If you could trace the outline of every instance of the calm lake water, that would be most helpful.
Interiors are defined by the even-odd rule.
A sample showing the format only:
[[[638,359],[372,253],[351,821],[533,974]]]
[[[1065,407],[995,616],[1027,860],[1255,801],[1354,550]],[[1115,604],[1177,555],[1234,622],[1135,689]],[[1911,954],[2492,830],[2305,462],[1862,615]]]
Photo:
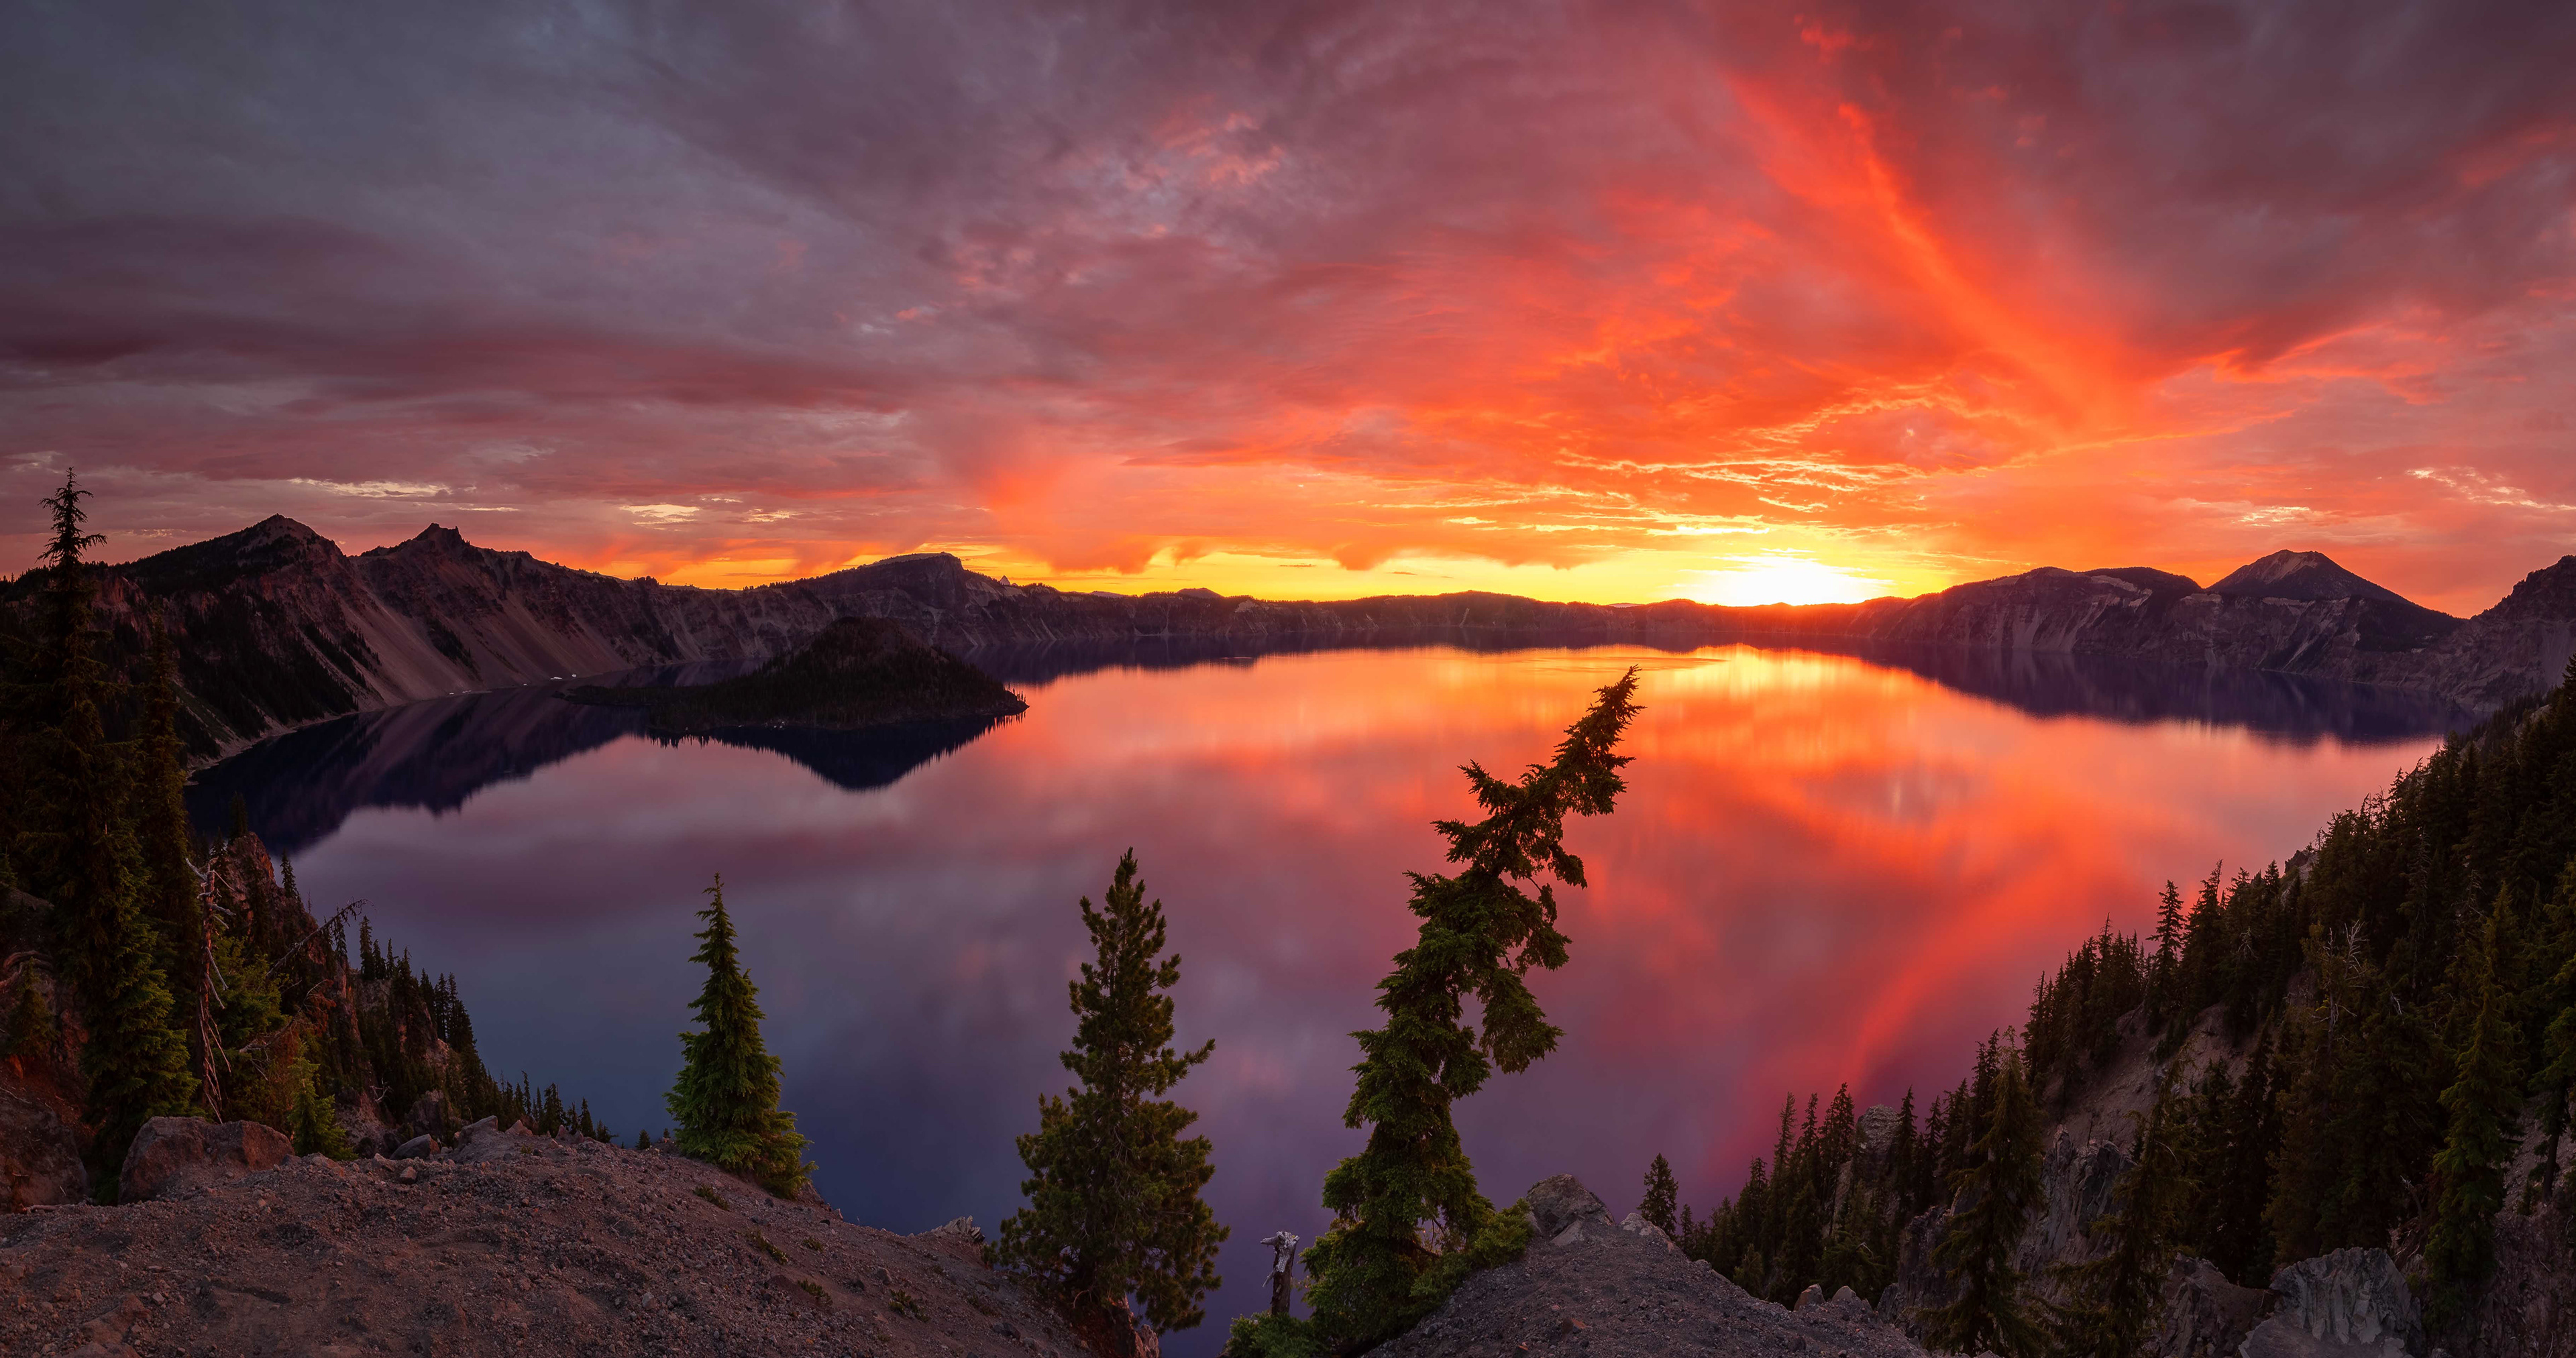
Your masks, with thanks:
[[[493,1071],[560,1083],[621,1134],[660,1127],[697,974],[687,960],[701,889],[720,871],[823,1193],[854,1220],[910,1232],[970,1213],[988,1230],[1019,1201],[1014,1135],[1029,1130],[1071,1027],[1064,985],[1088,949],[1074,900],[1101,894],[1121,850],[1133,846],[1185,964],[1176,1004],[1184,1044],[1215,1038],[1216,1056],[1178,1089],[1216,1145],[1211,1201],[1233,1231],[1209,1325],[1171,1342],[1176,1355],[1213,1353],[1228,1316],[1261,1306],[1268,1232],[1319,1233],[1321,1174],[1360,1139],[1340,1121],[1374,984],[1413,935],[1404,871],[1442,866],[1432,820],[1471,812],[1456,766],[1472,758],[1502,771],[1542,757],[1596,689],[1633,663],[1644,670],[1628,791],[1616,814],[1573,827],[1594,885],[1563,896],[1572,962],[1533,986],[1566,1036],[1557,1055],[1463,1104],[1461,1125],[1490,1197],[1507,1202],[1540,1176],[1571,1170],[1624,1212],[1650,1157],[1665,1152],[1702,1208],[1739,1186],[1784,1093],[1850,1084],[1863,1105],[1955,1084],[1979,1035],[2021,1018],[2034,979],[2103,921],[2139,930],[2162,882],[2276,860],[2429,750],[2457,716],[2388,695],[2256,676],[1994,660],[1861,658],[1749,647],[1485,651],[1427,647],[1232,658],[1171,653],[976,657],[1022,690],[1031,711],[1005,724],[874,737],[664,745],[634,734],[633,716],[520,691],[441,701],[294,733],[209,772],[193,795],[211,819],[237,790],[319,908],[363,897],[379,935],[458,980]]]

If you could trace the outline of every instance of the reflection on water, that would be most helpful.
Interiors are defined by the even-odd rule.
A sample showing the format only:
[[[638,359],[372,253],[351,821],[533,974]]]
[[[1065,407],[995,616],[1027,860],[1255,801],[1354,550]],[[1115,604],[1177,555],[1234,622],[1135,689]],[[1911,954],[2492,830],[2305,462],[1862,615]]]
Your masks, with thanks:
[[[1647,1160],[1665,1152],[1702,1206],[1737,1187],[1784,1089],[1850,1082],[1863,1104],[1954,1083],[1975,1037],[2017,1019],[2037,974],[2104,919],[2137,929],[2162,881],[2280,857],[2434,743],[2368,695],[2255,685],[2256,724],[2227,724],[2225,686],[2037,667],[1940,674],[1850,657],[1732,647],[1680,653],[1635,649],[1341,651],[1158,667],[1150,654],[1067,666],[1056,679],[991,659],[1032,701],[1028,715],[966,739],[817,751],[653,742],[618,724],[634,714],[506,693],[376,715],[282,740],[209,777],[205,791],[254,786],[253,824],[294,844],[299,878],[320,903],[367,897],[379,934],[460,980],[495,1072],[563,1082],[620,1131],[659,1126],[695,979],[687,962],[698,889],[721,870],[823,1191],[855,1219],[911,1231],[969,1212],[989,1227],[1017,1201],[1016,1134],[1030,1129],[1070,1028],[1064,986],[1085,948],[1074,898],[1101,891],[1120,852],[1133,845],[1185,963],[1177,1014],[1183,1042],[1216,1039],[1216,1057],[1179,1088],[1217,1146],[1211,1200],[1234,1230],[1211,1326],[1173,1341],[1176,1356],[1213,1353],[1226,1315],[1259,1307],[1270,1231],[1320,1232],[1320,1176],[1358,1141],[1339,1121],[1374,983],[1413,934],[1403,871],[1440,864],[1432,819],[1468,811],[1459,762],[1506,768],[1541,757],[1595,688],[1632,662],[1646,669],[1621,810],[1571,829],[1594,886],[1564,895],[1572,962],[1533,985],[1566,1037],[1558,1055],[1462,1104],[1462,1128],[1491,1196],[1505,1201],[1545,1173],[1577,1172],[1624,1211]]]
[[[357,808],[390,807],[451,811],[488,783],[519,778],[644,728],[642,710],[568,704],[544,685],[432,701],[329,721],[280,736],[201,774],[188,789],[192,816],[210,833],[225,828],[236,796],[272,846],[292,856],[328,836]],[[2055,654],[1886,646],[1849,653],[2041,716],[2087,716],[2121,722],[2187,721],[2232,726],[2272,739],[2404,742],[2472,725],[2475,715],[2430,695],[2260,671],[2156,664]],[[1006,684],[1027,688],[1106,669],[1175,670],[1318,652],[1419,650],[1420,639],[1383,640],[1369,645],[1293,641],[1245,655],[1240,639],[1186,637],[987,648],[970,654],[975,663]],[[879,788],[990,729],[992,722],[979,720],[858,733],[733,730],[713,739],[785,754],[849,791]],[[750,667],[726,662],[701,662],[616,675],[613,682],[632,686],[712,682]],[[1443,649],[1509,655],[1548,647],[1543,635],[1515,633],[1451,639]],[[1696,653],[1633,648],[1639,654],[1676,656]]]

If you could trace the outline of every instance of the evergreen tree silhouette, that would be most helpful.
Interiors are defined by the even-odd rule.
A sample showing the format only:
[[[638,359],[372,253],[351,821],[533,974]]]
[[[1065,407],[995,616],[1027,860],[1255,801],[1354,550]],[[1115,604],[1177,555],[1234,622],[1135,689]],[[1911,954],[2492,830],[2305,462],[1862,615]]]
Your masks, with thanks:
[[[1991,1350],[2005,1358],[2034,1358],[2045,1350],[2045,1334],[2029,1312],[2023,1293],[2024,1275],[2011,1263],[2014,1250],[2031,1215],[2042,1205],[2041,1117],[2018,1051],[2006,1048],[1992,1054],[1991,1111],[1983,1134],[1974,1145],[1974,1164],[1953,1177],[1953,1187],[1962,1205],[1932,1251],[1932,1261],[1961,1289],[1952,1304],[1919,1312],[1928,1345],[1963,1354]]]
[[[174,651],[165,630],[156,619],[151,628],[150,672],[137,770],[138,833],[143,867],[141,890],[160,945],[155,961],[164,971],[173,1002],[173,1018],[189,1046],[190,1068],[202,1071],[211,1069],[210,1054],[202,1049],[200,1014],[211,1005],[204,983],[209,942],[198,880],[190,862],[191,836],[185,804],[185,749],[178,732],[179,698]]]
[[[107,686],[94,646],[93,592],[82,553],[103,539],[84,531],[87,492],[71,475],[46,502],[53,526],[44,554],[46,623],[35,672],[31,829],[20,836],[35,892],[52,902],[59,956],[81,1002],[86,1038],[80,1052],[92,1132],[90,1158],[103,1194],[111,1192],[126,1149],[146,1119],[189,1111],[197,1092],[158,959],[163,947],[136,902],[138,846],[124,803],[128,781],[106,733],[102,708]]]
[[[2495,975],[2495,960],[2510,935],[2510,897],[2499,899],[2489,917],[2482,942],[2472,946],[2464,1002],[2472,1007],[2465,1047],[2457,1054],[2457,1077],[2439,1098],[2449,1117],[2446,1139],[2432,1160],[2439,1191],[2424,1260],[2433,1285],[2427,1308],[2428,1324],[2445,1326],[2466,1308],[2472,1289],[2491,1274],[2495,1265],[2494,1216],[2504,1203],[2504,1169],[2519,1144],[2518,1116],[2522,1101],[2517,1032],[2509,996]]]
[[[2181,973],[2185,926],[2181,900],[2176,884],[2168,879],[2158,901],[2157,925],[2155,930],[2156,948],[2152,961],[2149,1020],[2151,1027],[2160,1029],[2180,1012],[2180,997],[2175,993]]]
[[[1666,1157],[1658,1153],[1643,1176],[1644,1195],[1636,1211],[1647,1221],[1655,1225],[1669,1237],[1678,1239],[1678,1224],[1675,1218],[1678,1186]]]
[[[1208,1138],[1183,1136],[1197,1115],[1164,1095],[1212,1052],[1213,1041],[1187,1053],[1175,1050],[1172,990],[1180,978],[1180,958],[1164,956],[1167,923],[1159,899],[1148,904],[1132,849],[1123,856],[1099,908],[1084,896],[1078,905],[1096,954],[1067,989],[1077,1022],[1074,1043],[1059,1059],[1079,1082],[1060,1096],[1041,1096],[1039,1131],[1017,1138],[1019,1152],[1031,1175],[1022,1185],[1029,1205],[1003,1222],[994,1252],[997,1263],[1037,1279],[1078,1315],[1098,1320],[1133,1296],[1147,1321],[1161,1332],[1191,1327],[1204,1320],[1203,1297],[1222,1282],[1215,1270],[1218,1245],[1230,1234],[1199,1195],[1212,1173]]]
[[[1565,816],[1606,814],[1623,788],[1616,743],[1635,713],[1633,668],[1570,728],[1552,760],[1507,783],[1472,762],[1463,769],[1487,817],[1476,822],[1439,821],[1457,875],[1412,874],[1411,910],[1422,918],[1417,944],[1396,957],[1396,969],[1378,987],[1385,1026],[1356,1034],[1363,1054],[1345,1124],[1370,1129],[1366,1147],[1327,1174],[1323,1198],[1335,1221],[1306,1254],[1315,1322],[1329,1343],[1357,1348],[1399,1332],[1435,1307],[1470,1270],[1512,1257],[1526,1244],[1527,1217],[1497,1212],[1480,1193],[1450,1113],[1455,1101],[1475,1093],[1495,1069],[1516,1073],[1553,1050],[1558,1037],[1523,980],[1528,969],[1560,967],[1568,955],[1552,887],[1543,877],[1580,887],[1585,881],[1582,863],[1562,847]],[[1463,1010],[1469,996],[1482,1006],[1481,1026],[1469,1026]],[[1538,883],[1535,898],[1519,884]]]
[[[792,1198],[804,1185],[811,1167],[801,1160],[807,1140],[796,1132],[794,1115],[778,1109],[780,1060],[766,1052],[759,1027],[762,1014],[756,1002],[756,990],[740,968],[734,930],[723,900],[720,875],[706,891],[712,904],[697,913],[707,926],[695,936],[703,945],[690,959],[708,967],[708,981],[691,1007],[704,1031],[682,1033],[683,1067],[665,1102],[679,1126],[678,1151],[755,1181],[775,1195]],[[562,1119],[560,1094],[549,1085],[545,1109],[556,1123]]]

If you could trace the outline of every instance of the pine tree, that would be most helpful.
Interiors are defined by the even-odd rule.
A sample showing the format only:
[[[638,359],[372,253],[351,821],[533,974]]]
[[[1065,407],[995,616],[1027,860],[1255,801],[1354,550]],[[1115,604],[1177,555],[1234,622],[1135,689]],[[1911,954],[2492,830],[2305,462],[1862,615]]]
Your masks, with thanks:
[[[1644,1195],[1637,1210],[1644,1219],[1664,1232],[1668,1238],[1678,1238],[1675,1210],[1678,1197],[1678,1186],[1666,1157],[1658,1153],[1644,1175]]]
[[[2232,1279],[2268,1278],[2275,1253],[2265,1218],[2273,1163],[2281,1136],[2273,1094],[2272,1036],[2266,1031],[2248,1058],[2242,1076],[2236,1082],[2224,1132],[2226,1158],[2212,1162],[2218,1166],[2209,1204],[2216,1229],[2199,1243],[2200,1251]]]
[[[1018,1150],[1031,1175],[1022,1185],[1030,1204],[1004,1222],[994,1251],[997,1262],[1038,1279],[1077,1315],[1099,1318],[1134,1297],[1148,1323],[1163,1332],[1195,1326],[1204,1318],[1203,1297],[1222,1281],[1214,1270],[1218,1247],[1229,1234],[1199,1195],[1212,1174],[1208,1138],[1182,1138],[1197,1114],[1162,1096],[1212,1053],[1213,1041],[1185,1054],[1175,1049],[1172,990],[1180,976],[1180,958],[1163,956],[1167,932],[1161,901],[1147,902],[1132,849],[1122,857],[1100,908],[1084,897],[1078,905],[1096,954],[1068,989],[1077,1024],[1074,1045],[1059,1058],[1079,1082],[1061,1097],[1041,1096],[1039,1131],[1018,1138]]]
[[[190,832],[185,804],[185,750],[177,729],[179,705],[175,656],[165,629],[155,620],[151,630],[151,673],[138,763],[139,837],[143,861],[142,893],[161,945],[156,961],[169,981],[175,1020],[189,1045],[192,1069],[211,1074],[214,1055],[201,1049],[213,1001],[203,991],[209,941],[198,879],[190,862]]]
[[[1553,969],[1567,960],[1552,885],[1541,883],[1535,899],[1518,885],[1548,876],[1577,888],[1585,883],[1582,863],[1562,847],[1565,816],[1606,814],[1623,788],[1615,746],[1635,711],[1633,668],[1570,729],[1551,762],[1506,783],[1472,762],[1463,770],[1488,816],[1479,822],[1438,822],[1457,875],[1413,874],[1411,909],[1422,918],[1417,944],[1396,957],[1396,970],[1378,986],[1385,1027],[1356,1034],[1363,1054],[1345,1124],[1370,1130],[1365,1148],[1327,1175],[1323,1198],[1335,1221],[1306,1254],[1315,1321],[1330,1343],[1358,1348],[1401,1331],[1435,1307],[1469,1270],[1514,1256],[1526,1243],[1527,1217],[1498,1213],[1480,1193],[1451,1116],[1451,1105],[1479,1089],[1495,1068],[1514,1074],[1553,1050],[1558,1036],[1524,982],[1530,967]],[[1470,995],[1482,1005],[1481,1028],[1466,1023],[1463,1004]]]
[[[1950,1305],[1919,1312],[1928,1345],[1960,1353],[1991,1350],[2007,1358],[2033,1358],[2044,1350],[2045,1335],[2027,1312],[2022,1292],[2025,1277],[2012,1263],[2013,1252],[2032,1213],[2042,1205],[2041,1117],[2017,1050],[1997,1052],[1991,1086],[1991,1112],[1983,1135],[1974,1145],[1974,1165],[1954,1176],[1953,1187],[1962,1204],[1933,1250],[1932,1261],[1961,1288]]]
[[[703,945],[690,959],[708,967],[708,981],[691,1007],[705,1031],[682,1033],[683,1067],[665,1102],[680,1126],[679,1151],[755,1181],[779,1197],[793,1197],[804,1185],[811,1167],[800,1156],[808,1141],[796,1132],[794,1115],[778,1108],[780,1060],[765,1051],[755,988],[740,969],[734,930],[726,910],[719,876],[707,892],[712,904],[697,914],[708,926],[695,935]],[[560,1115],[560,1099],[550,1087],[548,1101]]]
[[[2149,1015],[2151,1026],[2160,1028],[2178,1014],[2179,1002],[2175,989],[2180,974],[2185,927],[2181,899],[2176,884],[2169,879],[2160,897],[2155,934],[2156,948],[2152,963],[2152,1001]]]
[[[2423,1258],[2434,1285],[2426,1320],[2437,1328],[2446,1325],[2465,1309],[2472,1290],[2494,1270],[2494,1216],[2504,1203],[2503,1171],[2519,1143],[2518,1114],[2522,1103],[2516,1031],[2509,998],[2493,973],[2500,941],[2509,931],[2510,900],[2500,900],[2489,918],[2482,946],[2473,946],[2464,1002],[2474,1008],[2464,1048],[2458,1054],[2456,1079],[2439,1098],[2449,1117],[2446,1140],[2432,1161],[2439,1188],[2433,1224]]]
[[[299,1155],[320,1153],[339,1161],[353,1160],[356,1153],[348,1141],[345,1130],[325,1099],[317,1091],[312,1071],[308,1070],[300,1082],[293,1110],[291,1134],[293,1151]]]
[[[107,684],[93,648],[93,590],[82,554],[102,538],[84,532],[86,491],[69,475],[60,491],[45,501],[54,521],[46,552],[46,628],[35,674],[32,829],[20,835],[38,894],[53,902],[59,954],[78,997],[88,1036],[80,1051],[92,1131],[90,1159],[106,1192],[132,1138],[149,1117],[189,1112],[196,1093],[184,1041],[172,1023],[170,996],[156,958],[162,946],[135,901],[138,849],[124,804],[125,774],[106,737],[102,706]]]
[[[1921,1141],[1913,1090],[1909,1086],[1903,1095],[1885,1167],[1885,1179],[1890,1191],[1891,1219],[1899,1225],[1910,1218],[1924,1206],[1916,1195],[1917,1163],[1921,1156]]]

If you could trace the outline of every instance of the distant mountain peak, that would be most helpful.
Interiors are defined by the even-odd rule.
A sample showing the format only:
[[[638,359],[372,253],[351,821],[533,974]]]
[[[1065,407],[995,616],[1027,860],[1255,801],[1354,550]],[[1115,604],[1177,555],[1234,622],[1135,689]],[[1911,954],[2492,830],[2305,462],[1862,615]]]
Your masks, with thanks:
[[[2213,594],[2311,600],[2356,598],[2411,604],[2399,594],[2351,572],[2321,552],[2286,549],[2269,554],[2234,571],[2208,588]]]
[[[298,521],[281,514],[273,514],[243,531],[241,536],[262,541],[291,540],[306,542],[324,541],[319,533]]]

